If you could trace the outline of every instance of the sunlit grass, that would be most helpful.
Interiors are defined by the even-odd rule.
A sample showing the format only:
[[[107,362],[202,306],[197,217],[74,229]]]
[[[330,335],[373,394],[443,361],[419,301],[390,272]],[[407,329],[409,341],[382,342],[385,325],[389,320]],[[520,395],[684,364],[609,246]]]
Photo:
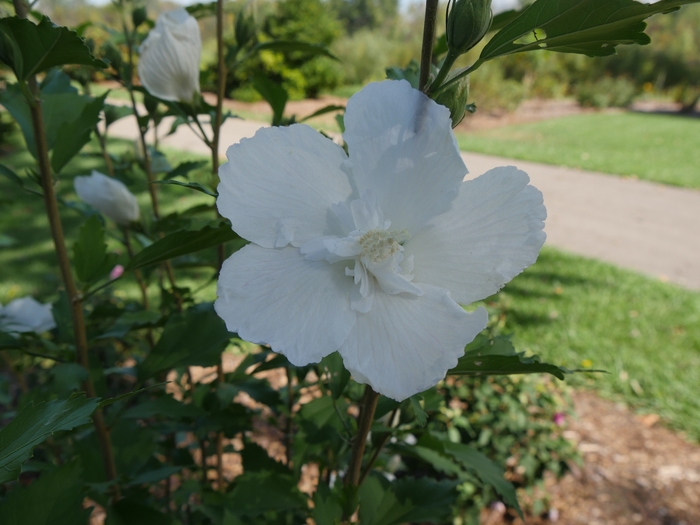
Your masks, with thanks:
[[[621,175],[633,176],[661,183],[700,189],[700,149],[697,144],[700,133],[700,119],[683,116],[621,112],[578,115],[467,133],[461,131],[457,134],[459,146],[462,150]]]
[[[607,374],[580,374],[571,376],[566,380],[577,385],[586,385],[607,396],[623,398],[633,405],[662,416],[671,426],[686,431],[693,439],[700,440],[700,399],[697,394],[700,383],[700,294],[597,261],[551,249],[544,249],[537,263],[512,281],[496,296],[487,301],[492,312],[491,321],[500,325],[505,333],[513,333],[516,348],[538,354],[545,360],[571,368],[589,367],[607,370]]]

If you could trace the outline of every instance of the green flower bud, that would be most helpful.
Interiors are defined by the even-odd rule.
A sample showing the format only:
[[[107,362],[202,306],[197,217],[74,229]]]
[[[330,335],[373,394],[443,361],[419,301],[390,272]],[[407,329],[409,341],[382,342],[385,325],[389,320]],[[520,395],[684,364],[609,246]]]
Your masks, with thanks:
[[[446,37],[448,49],[454,54],[460,55],[466,52],[480,42],[490,28],[492,21],[491,0],[452,0],[448,6],[446,18]]]
[[[463,120],[466,111],[469,92],[469,76],[467,75],[439,93],[435,98],[436,102],[446,107],[450,110],[450,115],[452,122],[452,128],[454,128]]]
[[[132,20],[134,28],[137,28],[147,20],[147,12],[145,7],[137,7],[132,12]]]
[[[112,67],[119,73],[123,64],[123,60],[120,51],[109,41],[102,45],[102,55],[105,60],[109,62]]]

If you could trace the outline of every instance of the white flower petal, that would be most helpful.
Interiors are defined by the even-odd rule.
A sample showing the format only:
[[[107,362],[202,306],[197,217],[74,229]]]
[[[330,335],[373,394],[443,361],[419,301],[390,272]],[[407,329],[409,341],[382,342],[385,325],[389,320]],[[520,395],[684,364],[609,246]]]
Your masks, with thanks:
[[[138,66],[139,76],[144,87],[153,95],[164,100],[174,101],[191,102],[195,94],[200,92],[199,71],[202,44],[199,27],[196,19],[187,13],[184,7],[160,14],[154,27],[140,47],[140,57]]]
[[[343,136],[348,145],[352,176],[360,196],[368,189],[377,195],[379,206],[393,229],[407,229],[412,232],[424,224],[433,216],[447,209],[467,171],[462,160],[452,132],[449,110],[413,88],[405,81],[386,81],[370,84],[348,100],[345,121],[346,130]]]
[[[450,210],[432,220],[430,226],[412,237],[404,246],[405,254],[414,254],[414,283],[424,283],[449,289],[455,301],[462,304],[468,304],[496,293],[502,286],[535,262],[546,237],[543,230],[546,213],[541,192],[528,184],[530,178],[525,173],[511,166],[493,169],[473,180],[464,182]]]
[[[57,327],[52,313],[52,304],[43,304],[30,297],[23,297],[12,301],[5,306],[0,305],[0,330],[10,333],[13,332],[34,332],[39,334]]]
[[[76,176],[73,182],[75,190],[80,199],[87,203],[98,211],[122,226],[139,219],[140,211],[136,198],[121,181],[93,170],[90,176]]]
[[[252,139],[245,139],[229,148],[227,154],[229,161],[220,168],[217,204],[220,214],[231,221],[234,230],[243,237],[259,245],[269,248],[291,244],[298,247],[307,241],[326,235],[341,233],[338,219],[331,210],[331,205],[345,200],[353,193],[347,175],[339,168],[347,157],[341,148],[308,126],[294,125],[286,128],[265,128],[258,131]]]
[[[487,325],[487,314],[483,307],[472,313],[467,313],[451,299],[448,291],[432,286],[423,286],[424,294],[420,297],[408,294],[394,295],[379,292],[375,293],[371,310],[365,314],[358,314],[356,323],[340,350],[346,367],[357,381],[370,384],[374,390],[386,396],[400,401],[429,388],[445,377],[446,371],[455,366],[465,347]]]
[[[269,249],[249,244],[234,254],[224,263],[219,277],[215,309],[230,331],[236,332],[246,340],[271,346],[273,350],[283,353],[294,365],[301,366],[318,361],[339,348],[355,323],[356,313],[350,309],[350,296],[353,280],[345,275],[345,264],[330,265],[325,261],[309,261],[295,248]]]

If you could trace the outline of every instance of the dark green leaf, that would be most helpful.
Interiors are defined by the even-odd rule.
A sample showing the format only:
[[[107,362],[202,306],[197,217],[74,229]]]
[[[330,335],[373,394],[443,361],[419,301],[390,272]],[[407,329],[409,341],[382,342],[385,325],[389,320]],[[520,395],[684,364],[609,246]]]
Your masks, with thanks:
[[[78,238],[74,245],[74,263],[78,279],[84,283],[90,283],[107,273],[110,269],[105,266],[107,255],[107,246],[104,240],[104,228],[99,218],[94,214],[81,227]]]
[[[480,337],[467,347],[465,354],[458,362],[456,367],[448,371],[448,374],[479,376],[542,373],[549,373],[560,379],[564,379],[565,374],[573,372],[563,367],[541,362],[537,356],[525,357],[524,352],[516,352],[510,340],[502,336],[489,340]]]
[[[516,510],[521,518],[523,518],[523,514],[518,502],[515,490],[512,484],[505,479],[501,468],[480,452],[473,448],[462,444],[445,441],[443,443],[444,451],[462,463],[466,467],[474,471],[483,482],[493,486],[496,490],[504,499],[507,504]]]
[[[134,329],[153,326],[161,320],[161,314],[147,310],[135,312],[124,312],[110,328],[104,333],[96,338],[103,339],[113,337],[118,338],[122,338],[129,332]]]
[[[133,270],[160,263],[178,256],[185,255],[231,241],[238,241],[242,247],[245,243],[226,223],[220,223],[215,227],[209,226],[197,231],[182,230],[170,234],[155,242],[136,255],[129,263],[125,269]]]
[[[210,366],[217,363],[231,336],[224,323],[215,312],[211,303],[201,303],[189,309],[171,316],[166,325],[163,333],[158,342],[138,368],[138,375],[140,379],[144,380],[158,373],[175,367],[196,365],[205,366]]]
[[[139,474],[132,479],[128,484],[131,486],[143,484],[153,484],[165,479],[172,475],[176,474],[182,470],[183,466],[166,466],[155,470],[150,470]]]
[[[194,170],[198,170],[202,168],[207,165],[207,161],[201,160],[199,161],[185,161],[179,164],[168,173],[164,179],[170,179],[178,176],[182,176],[188,178],[189,173]]]
[[[126,497],[120,500],[109,508],[108,515],[105,525],[174,525],[173,519],[158,510],[143,503],[137,500]]]
[[[50,70],[40,84],[40,91],[44,94],[72,93],[77,94],[78,92],[77,88],[72,86],[70,77],[59,68],[55,68]]]
[[[321,362],[321,367],[326,370],[329,375],[329,386],[333,399],[339,399],[350,379],[350,373],[344,366],[342,358],[338,352],[334,352],[324,358]]]
[[[427,477],[416,479],[407,477],[391,483],[379,475],[375,475],[368,478],[360,488],[360,509],[359,514],[360,522],[364,525],[399,525],[407,523],[426,522],[440,523],[445,522],[451,513],[451,508],[457,496],[456,486],[459,482],[446,480],[439,482]]]
[[[277,126],[281,125],[284,111],[288,98],[287,90],[280,84],[274,82],[264,75],[259,73],[254,75],[253,85],[258,92],[268,103],[273,111],[272,126]]]
[[[103,110],[105,117],[105,126],[108,127],[115,122],[120,119],[133,114],[133,110],[128,106],[121,106],[109,104],[104,104]]]
[[[19,176],[10,168],[0,163],[0,175],[5,177],[12,182],[22,188],[24,188],[23,182]]]
[[[173,185],[179,186],[187,188],[200,192],[204,193],[215,198],[218,197],[218,193],[215,192],[199,183],[193,182],[183,182],[169,178],[167,180],[155,181],[154,184],[158,184]]]
[[[655,14],[670,12],[681,6],[698,2],[698,0],[662,0],[654,4],[647,5],[631,0],[537,0],[491,39],[481,53],[480,60],[490,60],[496,57],[529,50],[542,49],[561,52],[585,54],[589,56],[607,56],[615,53],[615,46],[622,44],[649,44],[650,38],[644,32],[646,25],[643,20]]]
[[[329,113],[339,111],[344,111],[346,106],[334,105],[327,105],[311,114],[305,117],[301,118],[298,122],[304,122],[315,117]]]
[[[123,417],[135,419],[146,419],[154,417],[158,417],[174,419],[189,418],[194,418],[202,414],[202,410],[194,404],[186,404],[176,400],[171,395],[164,395],[157,398],[142,402],[129,409],[124,413]]]
[[[21,464],[31,456],[33,448],[42,442],[55,432],[72,429],[90,422],[90,417],[99,402],[98,398],[87,398],[83,396],[74,396],[65,400],[56,400],[27,406],[5,427],[0,432],[0,483],[16,479],[20,472]]]
[[[342,505],[338,497],[332,493],[330,488],[324,483],[319,483],[316,491],[313,496],[314,506],[311,515],[316,525],[340,525],[343,512]]]
[[[50,123],[55,127],[56,131],[51,147],[53,151],[51,158],[51,166],[58,173],[82,148],[90,140],[90,136],[100,119],[100,114],[104,104],[105,94],[104,96],[93,99],[86,97],[80,97],[84,104],[82,110],[73,115],[70,120],[61,121],[54,121]]]
[[[421,426],[425,426],[428,417],[426,413],[421,406],[420,401],[422,397],[421,393],[410,397],[410,403],[416,417],[416,419]]]
[[[26,488],[17,488],[9,492],[5,500],[0,506],[0,513],[3,525],[87,525],[91,512],[91,508],[84,509],[82,504],[85,495],[81,478],[81,469],[77,462],[72,462],[62,466],[51,472],[45,472],[39,478]]]
[[[100,68],[107,65],[103,62],[93,57],[82,39],[73,31],[65,27],[59,27],[52,24],[48,17],[43,17],[38,26],[26,19],[16,17],[0,18],[0,61],[5,63],[13,69],[18,79],[25,80],[32,75],[55,66],[74,64],[88,65]]]
[[[305,497],[297,488],[295,479],[291,476],[282,475],[277,472],[263,472],[245,473],[236,479],[236,486],[226,498],[226,508],[234,514],[240,516],[257,516],[268,511],[285,512],[305,508],[307,504]]]

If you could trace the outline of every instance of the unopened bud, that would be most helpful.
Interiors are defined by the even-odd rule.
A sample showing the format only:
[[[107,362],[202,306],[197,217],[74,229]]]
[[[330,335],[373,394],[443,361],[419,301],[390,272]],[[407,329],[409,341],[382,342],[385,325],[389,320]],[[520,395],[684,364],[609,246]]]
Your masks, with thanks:
[[[459,55],[465,53],[481,41],[490,28],[492,21],[491,0],[453,0],[448,6],[446,21],[446,37],[448,49],[454,54]]]
[[[435,101],[449,109],[452,122],[453,129],[463,120],[466,111],[469,92],[469,77],[465,76],[442,91],[435,97]]]
[[[123,64],[123,60],[120,51],[110,42],[106,42],[102,48],[102,54],[103,58],[107,60],[114,69],[119,72]]]
[[[132,12],[132,21],[134,28],[137,28],[147,20],[147,12],[145,7],[137,7]]]

